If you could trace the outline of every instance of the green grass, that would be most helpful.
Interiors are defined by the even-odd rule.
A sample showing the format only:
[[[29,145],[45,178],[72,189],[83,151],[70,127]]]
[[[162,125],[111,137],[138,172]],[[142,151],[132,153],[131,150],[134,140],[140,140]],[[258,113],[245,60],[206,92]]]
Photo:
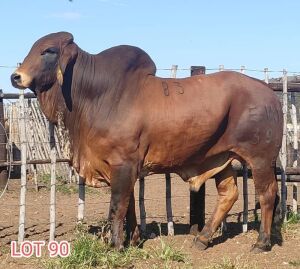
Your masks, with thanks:
[[[288,212],[287,216],[287,220],[284,224],[284,231],[289,234],[290,237],[299,238],[300,234],[300,226],[299,228],[300,220],[300,213]],[[289,265],[295,267],[300,267],[300,259],[296,259],[298,260],[293,260],[288,262]]]
[[[153,268],[174,268],[174,263],[176,268],[183,267],[180,265],[189,265],[186,255],[184,254],[173,246],[164,242],[162,238],[160,238],[160,245],[161,246],[149,249],[145,249],[130,246],[122,251],[116,251],[114,248],[110,247],[110,242],[107,238],[109,223],[105,223],[104,222],[99,236],[88,234],[85,229],[84,225],[78,226],[76,238],[71,244],[71,253],[69,257],[63,258],[49,259],[49,258],[42,260],[46,269],[56,269],[60,268],[65,269],[72,269],[109,268],[132,268],[135,264],[139,264],[140,268],[144,268],[145,263],[152,265]]]
[[[137,260],[143,260],[148,258],[149,256],[146,251],[138,248],[130,247],[126,249],[122,252],[117,251],[104,242],[100,240],[95,236],[87,234],[82,234],[71,244],[72,248],[71,255],[66,258],[60,258],[53,260],[48,260],[44,263],[47,269],[53,269],[59,268],[66,269],[75,269],[80,268],[84,269],[91,268],[109,268],[128,267],[132,264]]]
[[[70,195],[71,194],[78,193],[78,189],[77,185],[71,184],[60,184],[56,185],[56,191],[61,193]]]
[[[234,260],[233,260],[229,258],[223,258],[222,262],[221,262],[217,264],[211,265],[207,267],[204,268],[207,269],[254,269],[258,268],[256,265],[251,262],[245,261],[240,261],[240,257],[238,257]]]
[[[175,262],[181,262],[186,263],[187,261],[186,255],[182,252],[182,249],[176,249],[173,245],[169,244],[167,244],[160,236],[160,247],[151,249],[153,250],[152,254],[153,252],[152,256],[166,262],[167,263],[174,261]]]
[[[0,253],[3,254],[9,254],[10,252],[10,247],[7,245],[1,245],[0,243]]]
[[[56,191],[65,194],[71,194],[78,193],[78,188],[77,184],[71,183],[73,184],[68,184],[66,180],[61,176],[57,175],[56,180]],[[38,178],[38,183],[46,186],[47,189],[50,189],[50,182],[51,178],[50,174],[40,174]]]
[[[299,213],[289,212],[287,214],[287,219],[286,223],[289,224],[299,224],[300,222],[300,215]]]
[[[299,235],[300,233],[299,225],[300,223],[300,214],[291,212],[288,212],[287,215],[287,219],[283,224],[283,232],[288,235],[291,236],[295,234]]]
[[[233,262],[229,259],[228,258],[224,258],[222,262],[214,265],[212,265],[206,268],[207,269],[235,269],[237,268]]]
[[[293,260],[288,263],[290,265],[296,267],[300,267],[300,259],[296,260]]]
[[[78,185],[75,183],[73,183],[69,184],[68,182],[63,176],[57,175],[56,182],[56,191],[61,193],[70,195],[71,194],[78,193]],[[38,183],[43,185],[48,189],[50,189],[50,174],[40,174],[38,177]],[[96,189],[96,188],[88,186],[86,186],[85,191],[85,193],[96,194],[100,192]]]
[[[172,243],[166,243],[162,237],[161,236],[161,224],[157,222],[158,229],[160,236],[159,235],[160,246],[158,247],[151,247],[150,250],[151,254],[151,258],[157,261],[158,261],[158,265],[155,261],[152,267],[155,268],[159,268],[170,269],[174,267],[179,268],[190,268],[191,264],[186,254],[182,252],[182,247],[181,249],[177,249]]]

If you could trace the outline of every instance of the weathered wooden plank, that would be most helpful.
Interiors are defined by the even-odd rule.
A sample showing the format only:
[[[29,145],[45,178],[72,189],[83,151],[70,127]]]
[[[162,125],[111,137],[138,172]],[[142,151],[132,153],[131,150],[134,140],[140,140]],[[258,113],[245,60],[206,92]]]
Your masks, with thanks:
[[[247,232],[248,230],[248,172],[247,165],[243,165],[243,232]]]
[[[49,127],[50,145],[51,150],[50,154],[51,166],[51,171],[50,175],[51,177],[50,183],[51,181],[50,192],[50,236],[49,240],[51,241],[55,240],[56,217],[56,151],[55,146],[54,129],[54,125],[51,123],[49,123]]]
[[[288,99],[287,95],[288,89],[287,84],[288,86],[287,75],[287,71],[283,69],[283,81],[282,79],[283,95],[282,107],[283,113],[283,134],[281,152],[280,157],[282,166],[281,181],[281,196],[282,210],[283,216],[285,219],[286,215],[286,211],[287,207],[286,204],[287,192],[286,177],[287,157],[287,119],[288,103]]]
[[[140,217],[140,227],[142,235],[144,235],[146,232],[146,219],[145,202],[144,196],[145,186],[145,181],[143,177],[139,179],[139,199]]]
[[[200,188],[198,192],[195,192],[191,191],[190,194],[190,234],[197,234],[200,229],[201,231],[205,224],[205,182]],[[206,70],[205,66],[191,66],[191,76],[205,74]]]
[[[84,177],[83,179],[80,175],[79,177],[78,188],[79,195],[78,202],[78,215],[77,219],[78,223],[82,223],[84,219],[85,203],[85,188]]]
[[[297,116],[297,112],[296,103],[295,92],[291,93],[291,107],[290,112],[293,128],[293,156],[292,154],[293,161],[292,165],[295,169],[298,165],[298,160],[297,162],[298,156],[298,131]],[[298,185],[297,183],[293,183],[292,194],[292,211],[297,214],[298,204]]]
[[[25,237],[25,229],[26,201],[26,186],[27,180],[26,173],[27,163],[26,165],[27,157],[26,135],[25,130],[25,115],[24,98],[24,94],[23,90],[20,90],[19,99],[19,123],[20,131],[19,129],[20,136],[20,140],[21,146],[20,144],[21,156],[21,180],[20,201],[19,226],[18,241],[19,244],[23,242]]]
[[[4,116],[4,109],[3,98],[0,97],[0,160],[5,161],[7,161],[7,148],[6,150],[7,136],[5,127]],[[0,167],[0,189],[3,188],[3,189],[6,187],[8,179],[7,174],[7,167],[3,166],[5,167]],[[2,90],[0,90],[0,95],[2,92]]]
[[[166,175],[165,173],[166,185],[166,209],[167,213],[168,231],[168,235],[173,236],[174,234],[174,228],[172,210],[171,193],[171,177],[169,173],[167,173]]]
[[[288,82],[286,88],[287,86],[287,92],[300,92],[300,83]],[[284,87],[283,85],[284,83],[279,82],[273,83],[275,82],[270,82],[268,83],[269,87],[270,87],[275,91],[280,91],[282,92]]]
[[[7,99],[19,99],[19,94],[17,93],[0,93],[0,98]],[[24,95],[24,99],[35,98],[36,98],[35,94],[33,93],[25,93]]]
[[[269,84],[269,75],[268,68],[264,68],[264,82],[268,84]]]

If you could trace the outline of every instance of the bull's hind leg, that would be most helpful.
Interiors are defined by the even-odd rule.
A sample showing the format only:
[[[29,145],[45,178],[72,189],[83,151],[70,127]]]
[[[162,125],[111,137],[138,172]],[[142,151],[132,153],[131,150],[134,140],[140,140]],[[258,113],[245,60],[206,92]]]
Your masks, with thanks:
[[[231,166],[227,166],[223,171],[216,175],[216,184],[219,196],[217,205],[212,215],[209,220],[205,225],[203,229],[197,237],[195,237],[195,244],[198,248],[203,249],[207,248],[208,244],[212,237],[215,232],[235,202],[238,198],[238,190],[236,184],[236,174],[233,170]]]
[[[125,216],[128,211],[128,207],[133,193],[134,184],[136,180],[137,176],[134,172],[133,166],[128,165],[119,166],[114,169],[112,173],[111,184],[111,197],[110,206],[109,217],[112,223],[112,245],[118,249],[122,249],[124,241],[123,228],[124,220]],[[132,209],[131,207],[129,215],[131,214],[132,219]]]
[[[140,237],[139,229],[138,229],[136,216],[135,207],[135,202],[134,191],[132,191],[130,199],[128,209],[126,216],[126,234],[128,243],[135,246],[138,242]]]
[[[259,200],[261,208],[261,222],[258,239],[257,240],[253,247],[253,252],[258,252],[267,251],[271,249],[271,229],[273,217],[274,214],[274,220],[275,230],[278,231],[278,227],[280,224],[280,216],[278,216],[279,211],[279,201],[278,196],[276,200],[276,198],[278,187],[273,168],[269,167],[258,166],[262,167],[258,169],[253,165],[252,170],[256,191],[257,190],[259,196]]]

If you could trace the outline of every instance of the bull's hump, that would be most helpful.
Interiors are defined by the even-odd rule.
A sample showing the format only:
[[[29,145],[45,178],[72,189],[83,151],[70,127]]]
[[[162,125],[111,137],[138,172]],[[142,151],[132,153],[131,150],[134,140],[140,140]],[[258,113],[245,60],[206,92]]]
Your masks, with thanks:
[[[99,57],[106,62],[110,66],[111,66],[115,69],[121,69],[125,71],[143,69],[148,74],[155,75],[156,71],[156,66],[152,59],[146,52],[139,48],[134,46],[126,45],[120,45],[105,50],[98,54]]]

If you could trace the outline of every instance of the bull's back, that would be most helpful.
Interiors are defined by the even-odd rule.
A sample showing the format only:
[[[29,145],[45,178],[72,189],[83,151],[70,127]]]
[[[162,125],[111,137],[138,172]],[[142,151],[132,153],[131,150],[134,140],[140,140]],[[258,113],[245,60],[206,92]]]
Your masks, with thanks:
[[[268,132],[267,136],[275,136],[271,139],[278,144],[280,139],[280,131],[276,131],[275,125],[281,123],[280,104],[274,93],[263,83],[259,81],[235,72],[222,72],[209,75],[203,75],[182,79],[167,79],[152,77],[148,78],[142,93],[142,106],[144,125],[144,142],[148,143],[146,161],[167,166],[179,165],[194,154],[203,150],[208,151],[210,146],[214,153],[228,149],[243,140],[249,140],[249,135],[254,134],[249,129],[265,128],[266,124],[274,111],[278,117],[272,122],[267,123]],[[257,119],[251,114],[255,109]],[[224,135],[231,139],[221,139]],[[215,145],[220,140],[223,145]]]

